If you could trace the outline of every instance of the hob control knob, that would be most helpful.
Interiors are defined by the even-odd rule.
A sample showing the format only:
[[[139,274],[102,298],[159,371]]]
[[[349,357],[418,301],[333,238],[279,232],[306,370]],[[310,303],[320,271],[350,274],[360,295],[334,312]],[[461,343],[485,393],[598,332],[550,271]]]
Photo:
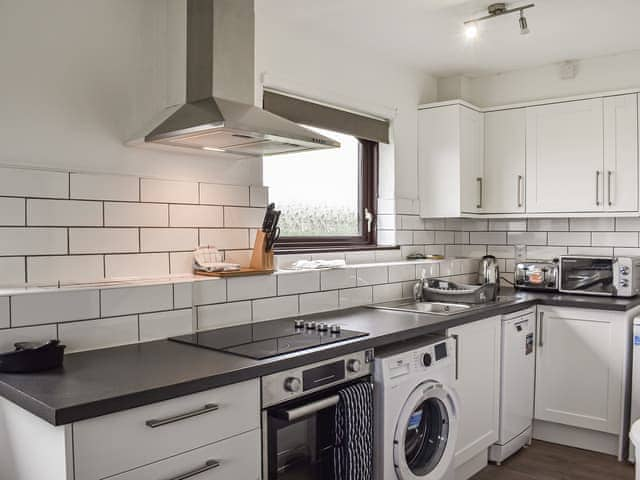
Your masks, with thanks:
[[[359,372],[361,368],[361,364],[360,360],[356,359],[352,359],[347,362],[347,368],[349,372],[355,373]]]
[[[296,319],[295,321],[294,319],[294,324],[295,328],[300,329],[300,328],[304,328],[304,321],[300,319]]]
[[[333,333],[340,333],[341,329],[340,325],[338,324],[334,324],[330,325],[330,332]]]
[[[316,323],[313,321],[309,321],[305,323],[306,330],[307,329],[312,330],[316,328]]]
[[[427,353],[425,353],[422,358],[422,362],[425,367],[427,367],[431,366],[432,362],[432,358],[431,354]]]
[[[319,322],[316,327],[318,331],[324,332],[328,331],[329,327],[329,325],[328,324],[324,322]]]
[[[284,385],[284,389],[289,392],[294,393],[300,391],[301,385],[301,383],[299,379],[295,377],[289,377],[285,380]]]

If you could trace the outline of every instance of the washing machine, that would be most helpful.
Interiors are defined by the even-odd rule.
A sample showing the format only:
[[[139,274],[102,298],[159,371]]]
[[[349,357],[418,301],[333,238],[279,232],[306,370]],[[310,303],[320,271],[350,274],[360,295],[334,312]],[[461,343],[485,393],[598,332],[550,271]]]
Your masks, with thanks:
[[[458,425],[458,399],[452,387],[455,373],[455,341],[441,336],[431,336],[376,350],[374,369],[375,394],[374,398],[375,414],[375,462],[376,480],[449,480],[453,478],[453,461]]]

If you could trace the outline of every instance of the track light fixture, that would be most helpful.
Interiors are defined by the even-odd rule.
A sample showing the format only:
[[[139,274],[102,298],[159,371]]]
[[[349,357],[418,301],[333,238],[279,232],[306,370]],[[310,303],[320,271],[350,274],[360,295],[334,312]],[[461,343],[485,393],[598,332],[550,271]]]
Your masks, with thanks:
[[[519,21],[520,33],[523,35],[529,34],[530,30],[529,31],[527,20],[524,14],[524,10],[534,7],[536,4],[529,4],[517,7],[507,8],[506,3],[501,2],[499,3],[494,3],[488,6],[488,15],[473,19],[468,20],[464,22],[466,38],[471,39],[476,37],[478,32],[477,23],[481,21],[512,13],[519,12],[520,14]]]

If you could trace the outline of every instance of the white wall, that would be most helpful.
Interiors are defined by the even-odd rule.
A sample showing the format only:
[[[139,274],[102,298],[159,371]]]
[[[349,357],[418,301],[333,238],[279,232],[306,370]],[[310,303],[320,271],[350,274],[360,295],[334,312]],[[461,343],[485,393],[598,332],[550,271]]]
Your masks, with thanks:
[[[612,90],[640,87],[640,51],[619,54],[577,61],[577,75],[571,79],[561,79],[560,74],[560,65],[554,64],[468,79],[467,84],[468,100],[480,106],[491,106],[526,101],[591,93]]]
[[[181,69],[169,64],[167,0],[64,0],[53,2],[30,0],[20,1],[0,0],[0,91],[2,95],[0,111],[0,164],[45,167],[66,170],[127,173],[135,175],[190,179],[223,183],[248,184],[261,182],[259,160],[234,160],[159,152],[123,146],[123,141],[138,131],[169,104],[179,101],[181,95],[169,79],[181,84]]]
[[[387,158],[382,162],[380,176],[382,197],[394,196],[413,199],[417,197],[417,104],[435,100],[436,80],[424,73],[400,68],[389,61],[373,57],[369,52],[355,51],[340,38],[327,37],[317,32],[292,31],[289,24],[283,29],[281,14],[269,6],[270,0],[256,0],[256,74],[266,73],[267,86],[271,77],[281,87],[290,85],[291,90],[300,92],[330,103],[335,103],[377,114],[396,111],[392,130],[395,153],[395,167]],[[322,22],[328,19],[319,19],[318,30],[322,30]]]

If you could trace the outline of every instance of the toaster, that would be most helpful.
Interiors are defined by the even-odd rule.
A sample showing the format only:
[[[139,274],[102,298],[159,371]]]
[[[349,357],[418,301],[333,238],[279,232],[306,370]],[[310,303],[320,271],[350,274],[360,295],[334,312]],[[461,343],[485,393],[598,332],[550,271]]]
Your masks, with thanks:
[[[530,290],[559,291],[559,272],[558,259],[551,261],[525,261],[517,263],[515,267],[514,278],[514,284],[516,288]]]

